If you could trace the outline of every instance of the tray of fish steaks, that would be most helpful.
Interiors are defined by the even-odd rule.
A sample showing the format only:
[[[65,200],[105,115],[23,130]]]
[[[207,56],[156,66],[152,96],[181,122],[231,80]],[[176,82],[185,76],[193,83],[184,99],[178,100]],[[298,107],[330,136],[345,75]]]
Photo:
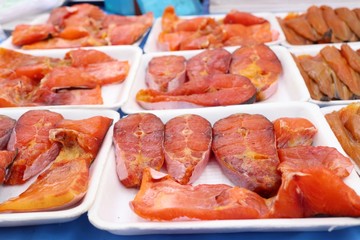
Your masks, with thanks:
[[[147,53],[143,55],[141,63],[127,101],[121,108],[126,113],[171,109],[209,107],[248,104],[257,104],[269,102],[294,101],[308,101],[310,97],[305,85],[293,59],[287,49],[281,46],[268,46],[264,43],[259,45],[191,51]]]
[[[96,227],[118,235],[211,233],[253,231],[283,231],[324,230],[331,231],[360,224],[360,191],[359,178],[352,161],[344,152],[317,105],[311,103],[290,102],[286,103],[268,103],[252,105],[147,112],[129,114],[114,124],[113,144],[96,199],[88,213],[89,220]]]

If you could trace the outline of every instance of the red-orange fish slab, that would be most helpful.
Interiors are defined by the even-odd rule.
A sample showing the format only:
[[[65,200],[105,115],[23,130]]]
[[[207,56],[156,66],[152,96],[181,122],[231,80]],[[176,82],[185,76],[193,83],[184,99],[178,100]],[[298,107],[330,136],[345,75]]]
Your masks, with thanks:
[[[171,55],[169,56],[161,56],[155,57],[151,59],[146,70],[146,74],[145,79],[147,86],[152,89],[159,91],[166,92],[173,90],[181,86],[185,82],[186,78],[186,60],[183,56]]]
[[[282,179],[282,184],[276,196],[267,200],[269,208],[269,218],[277,218],[281,217],[290,218],[325,216],[335,216],[360,217],[360,198],[354,190],[344,183],[344,181],[332,171],[325,168],[305,168],[299,171],[284,173]]]
[[[255,102],[256,91],[255,87],[248,78],[239,75],[231,74],[214,74],[207,78],[207,80],[196,82],[198,81],[191,81],[187,82],[178,88],[168,93],[159,92],[151,89],[140,90],[136,96],[136,100],[144,109],[160,109],[183,108],[210,107],[208,106],[223,106],[241,104],[249,104]]]
[[[76,120],[66,119],[61,120],[56,124],[54,128],[49,131],[49,138],[53,141],[59,142],[65,147],[70,148],[70,153],[73,146],[78,146],[88,157],[90,159],[89,166],[96,157],[107,132],[113,121],[112,119],[107,117],[101,116],[95,116],[89,118]],[[79,157],[82,158],[86,158],[80,154]],[[77,154],[80,151],[76,151]]]
[[[5,115],[0,115],[0,150],[5,150],[7,147],[7,145],[14,127],[16,123],[16,120],[12,118]]]
[[[231,53],[221,47],[220,49],[205,50],[198,54],[190,58],[187,63],[186,68],[187,75],[190,81],[199,81],[213,74],[220,73],[224,74],[228,73],[231,60]]]
[[[29,25],[25,24],[21,24],[16,26],[12,34],[12,42],[14,45],[21,46],[26,44],[30,44],[39,41],[44,40],[48,38],[53,34],[55,33],[55,30],[53,25],[49,24],[45,24]]]
[[[299,146],[312,145],[314,136],[317,132],[316,127],[308,120],[304,118],[297,117],[297,118],[282,117],[277,119],[273,121],[276,138],[277,148],[281,148]]]
[[[336,175],[342,178],[347,177],[351,172],[353,168],[353,165],[349,158],[340,153],[336,148],[323,146],[298,146],[296,147],[278,149],[278,153],[280,161],[278,168],[282,173],[301,172],[305,169],[309,168],[312,169],[318,168],[323,169],[323,168],[327,169],[332,172]]]
[[[4,182],[6,174],[7,169],[13,161],[14,160],[16,155],[16,151],[14,151],[0,150],[0,184],[2,184]]]
[[[168,175],[153,170],[148,168],[144,171],[144,175],[140,190],[135,197],[130,203],[132,210],[141,217],[149,220],[162,221],[197,220],[241,219],[252,219],[265,217],[268,213],[268,209],[263,198],[249,190],[237,187],[233,187],[223,184],[203,184],[195,186],[189,185],[182,185],[175,181]]]
[[[279,162],[277,154],[275,135],[273,124],[265,117],[259,114],[250,114],[241,113],[228,116],[217,121],[213,126],[213,138],[212,149],[218,162],[224,173],[232,182],[238,186],[243,187],[267,197],[274,195],[280,185],[280,175],[277,169]]]
[[[258,17],[250,13],[238,11],[239,10],[231,10],[230,12],[226,14],[223,20],[224,24],[241,24],[245,26],[247,26],[265,23],[265,22],[269,22],[267,20],[261,17]]]
[[[104,52],[92,49],[74,49],[76,50],[71,50],[66,53],[64,57],[65,60],[69,60],[72,67],[82,67],[86,66],[90,64],[101,63],[108,62],[116,60]]]
[[[93,104],[98,105],[103,104],[103,100],[101,92],[101,88],[102,87],[98,86],[92,89],[65,89],[50,93],[49,95],[43,95],[44,98],[41,98],[41,102],[47,105],[84,105]]]
[[[326,169],[319,169],[309,169],[302,174],[298,174],[294,176],[297,185],[301,193],[303,201],[304,211],[304,216],[307,217],[322,215],[339,216],[356,217],[360,217],[360,198],[354,190],[344,183],[344,181],[340,177],[333,174],[333,172]]]
[[[257,89],[257,101],[265,100],[271,96],[275,93],[277,89],[279,76],[282,72],[282,67],[281,63],[273,51],[267,46],[263,44],[251,46],[246,47],[242,47],[236,50],[232,55],[232,59],[230,67],[230,73],[234,74],[238,74],[246,77],[250,79]]]
[[[12,198],[0,204],[0,212],[29,212],[53,210],[63,209],[71,206],[79,201],[86,193],[88,187],[89,175],[89,166],[87,160],[79,158],[73,161],[55,163],[48,169],[39,175],[34,183],[26,190],[17,197]]]
[[[49,131],[55,127],[55,124],[62,120],[64,118],[61,114],[45,110],[30,110],[25,113],[18,119],[8,145],[8,150],[17,151],[18,153],[7,175],[5,183],[10,185],[21,184],[23,183],[40,172],[56,158],[60,150],[60,145],[49,140]]]
[[[198,115],[190,114],[175,117],[169,120],[165,125],[165,129],[164,148],[166,168],[170,176],[171,176],[177,181],[182,184],[193,183],[201,174],[206,166],[209,159],[211,149],[212,137],[212,127],[208,120]]]
[[[162,167],[164,160],[163,144],[164,136],[164,125],[160,118],[153,114],[147,113],[139,113],[137,114],[133,114],[121,119],[115,123],[114,128],[113,142],[115,147],[116,167],[117,176],[122,184],[127,187],[139,187],[143,176],[143,170],[148,167],[151,167],[158,170]]]

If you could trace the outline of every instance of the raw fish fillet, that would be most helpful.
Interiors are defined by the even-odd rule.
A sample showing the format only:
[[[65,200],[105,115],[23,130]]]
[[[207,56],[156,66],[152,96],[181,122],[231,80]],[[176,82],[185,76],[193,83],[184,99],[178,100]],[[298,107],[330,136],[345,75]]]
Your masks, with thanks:
[[[249,79],[245,78],[245,77],[233,74],[215,74],[210,76],[207,80],[195,81],[191,81],[187,82],[178,88],[170,92],[164,93],[149,89],[140,90],[136,96],[137,103],[142,107],[146,109],[160,109],[183,108],[191,108],[213,106],[221,106],[252,103],[255,102],[256,89]]]
[[[323,146],[297,146],[295,147],[278,149],[278,153],[280,161],[278,168],[282,173],[301,172],[305,169],[326,169],[330,171],[335,175],[342,178],[349,176],[353,168],[353,164],[350,159],[339,152],[336,148]]]
[[[314,137],[317,132],[316,127],[308,120],[304,118],[299,118],[282,117],[276,119],[273,121],[275,133],[276,138],[277,148],[282,148],[299,146],[303,146],[312,145]]]
[[[246,189],[222,184],[203,184],[195,186],[189,185],[181,185],[169,176],[149,168],[144,171],[143,180],[139,191],[130,203],[131,209],[139,216],[146,219],[156,221],[202,220],[237,219],[252,219],[265,217],[269,212],[264,199],[255,193]]]

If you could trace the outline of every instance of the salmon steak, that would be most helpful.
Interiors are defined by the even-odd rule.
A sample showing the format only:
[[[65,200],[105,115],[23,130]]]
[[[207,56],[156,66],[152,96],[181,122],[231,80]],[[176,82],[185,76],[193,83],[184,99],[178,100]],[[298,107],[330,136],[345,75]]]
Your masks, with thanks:
[[[113,142],[115,149],[116,170],[118,178],[123,185],[129,188],[136,188],[140,186],[144,169],[148,167],[151,167],[158,170],[163,166],[164,160],[163,144],[164,138],[164,125],[160,118],[153,114],[149,113],[138,113],[129,115],[126,117],[121,119],[115,123],[113,133]]]
[[[161,56],[152,58],[148,64],[146,71],[145,81],[147,86],[151,89],[158,90],[156,91],[166,92],[171,91],[181,86],[186,80],[186,61],[185,57],[181,56],[173,55],[167,56]]]
[[[141,187],[135,197],[130,203],[131,209],[139,216],[145,219],[156,221],[202,220],[239,219],[249,219],[262,218],[268,214],[268,209],[264,199],[257,194],[244,188],[234,187],[223,184],[201,184],[196,186],[180,184],[169,176],[149,168],[144,170],[144,175]]]
[[[204,170],[208,162],[211,150],[212,136],[212,127],[208,120],[198,115],[191,114],[187,114],[171,118],[165,125],[164,150],[166,167],[168,174],[181,184],[185,184],[192,183],[199,178],[199,177]]]
[[[0,150],[5,150],[7,149],[7,145],[14,127],[15,127],[16,121],[16,120],[12,118],[5,115],[0,115]]]
[[[8,144],[7,149],[11,151],[18,151],[17,155],[11,167],[10,168],[6,178],[5,183],[10,185],[21,184],[25,182],[40,172],[56,158],[60,150],[60,145],[49,140],[49,131],[54,128],[56,124],[64,118],[61,114],[45,110],[31,110],[21,115],[21,116],[17,121]]]
[[[213,74],[219,73],[222,74],[228,73],[232,57],[231,53],[221,47],[220,49],[205,50],[198,54],[192,57],[187,61],[186,70],[189,81],[199,81],[204,79]]]
[[[233,52],[232,57],[230,68],[230,73],[234,74],[238,74],[246,77],[250,79],[257,89],[257,101],[265,100],[271,96],[275,93],[277,89],[279,76],[282,72],[282,67],[281,63],[273,51],[267,46],[263,44],[252,46],[246,47],[242,47]]]
[[[156,109],[191,108],[217,106],[223,106],[241,104],[249,104],[255,102],[256,93],[256,89],[249,79],[245,77],[233,74],[215,74],[208,77],[206,81],[190,81],[185,83],[177,89],[166,93],[160,92],[150,89],[143,89],[137,92],[136,99],[137,103],[142,107],[146,109]]]
[[[213,136],[212,149],[216,159],[225,175],[236,185],[256,192],[262,196],[269,197],[274,195],[280,185],[281,178],[277,168],[280,161],[277,155],[276,142],[273,123],[261,114],[252,114],[240,113],[228,116],[217,121],[213,126]]]
[[[276,119],[273,121],[275,133],[276,138],[277,148],[282,148],[298,146],[305,146],[312,145],[314,137],[317,133],[317,129],[308,119],[297,117],[298,118],[282,117]]]

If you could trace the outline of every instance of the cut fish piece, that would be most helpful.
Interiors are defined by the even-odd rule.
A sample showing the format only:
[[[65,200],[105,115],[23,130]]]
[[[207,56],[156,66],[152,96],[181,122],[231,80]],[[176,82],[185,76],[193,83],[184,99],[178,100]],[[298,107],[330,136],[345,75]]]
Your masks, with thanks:
[[[342,57],[340,51],[336,48],[332,46],[326,46],[320,50],[320,54],[334,71],[338,77],[349,89],[353,93],[358,96],[360,95],[360,74],[354,71],[347,63],[346,59]]]
[[[252,114],[238,113],[219,120],[213,126],[213,137],[212,150],[225,175],[236,185],[256,192],[262,196],[269,197],[275,195],[280,185],[280,175],[277,169],[279,162],[277,154],[275,135],[273,124],[266,118],[259,114]]]
[[[210,155],[212,139],[212,128],[210,123],[204,118],[198,115],[190,114],[175,117],[169,120],[165,125],[164,150],[166,167],[168,174],[181,184],[193,183],[202,173],[207,164]]]
[[[183,108],[190,108],[214,106],[223,106],[239,104],[248,104],[255,103],[256,89],[249,79],[240,75],[230,74],[214,74],[207,78],[207,80],[198,82],[194,81],[189,81],[182,86],[170,92],[166,93],[158,92],[150,89],[140,90],[136,96],[136,100],[139,105],[146,109],[160,109]]]
[[[282,72],[282,67],[281,63],[273,51],[267,46],[263,44],[251,46],[246,47],[242,47],[234,51],[232,55],[232,59],[230,67],[230,73],[244,76],[250,79],[257,89],[257,93],[256,100],[261,101],[266,99],[273,95],[277,91],[278,81],[279,77]]]
[[[148,64],[146,72],[145,80],[147,85],[150,89],[153,89],[158,91],[165,92],[171,91],[181,86],[185,82],[186,78],[186,60],[183,56],[171,55],[169,56],[161,56],[152,58]]]
[[[175,181],[168,175],[153,170],[147,167],[144,172],[144,176],[140,190],[135,197],[130,203],[132,210],[139,216],[146,219],[158,221],[195,220],[243,219],[249,219],[264,218],[269,212],[264,199],[257,194],[244,188],[234,187],[223,184],[203,184],[195,186],[189,185],[182,185]]]
[[[276,138],[277,148],[282,148],[299,146],[303,146],[312,145],[314,136],[317,132],[316,127],[308,120],[304,118],[299,117],[295,118],[286,117],[276,118],[273,122],[275,133]]]
[[[49,140],[49,131],[54,128],[56,124],[63,119],[62,115],[58,113],[45,110],[29,110],[20,117],[17,122],[10,138],[7,149],[11,151],[17,151],[18,153],[7,175],[5,183],[10,185],[21,184],[25,182],[40,172],[56,158],[60,150],[60,145]]]
[[[159,117],[153,114],[147,113],[138,113],[136,114],[131,114],[115,123],[114,128],[113,142],[115,147],[116,165],[116,170],[118,178],[123,185],[129,188],[136,188],[140,186],[144,169],[148,167],[151,167],[158,170],[163,166],[164,160],[163,144],[164,134],[164,125]]]
[[[353,168],[353,164],[350,159],[339,152],[336,148],[324,146],[297,146],[295,147],[278,149],[279,158],[281,163],[279,165],[278,169],[283,173],[301,172],[305,169],[326,169],[330,171],[335,175],[342,178],[349,176]]]
[[[0,115],[0,150],[5,150],[7,149],[7,145],[14,127],[16,123],[16,120],[9,117],[5,115]]]
[[[222,74],[228,73],[231,60],[232,56],[226,49],[220,48],[221,49],[205,50],[189,59],[186,66],[186,70],[189,81],[199,81],[204,79],[213,74],[218,73],[224,73]]]

